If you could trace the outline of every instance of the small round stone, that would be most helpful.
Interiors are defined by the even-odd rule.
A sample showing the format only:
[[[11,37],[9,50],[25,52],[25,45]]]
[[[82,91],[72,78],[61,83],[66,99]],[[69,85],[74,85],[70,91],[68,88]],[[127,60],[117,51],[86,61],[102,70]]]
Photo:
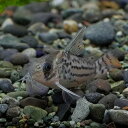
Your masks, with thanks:
[[[59,117],[58,116],[54,116],[52,119],[53,122],[55,122],[59,121]]]
[[[94,104],[90,105],[90,115],[92,120],[93,118],[93,120],[98,122],[102,122],[104,115],[105,110],[105,106],[102,104]]]
[[[11,18],[7,18],[3,23],[1,27],[2,28],[4,28],[9,25],[13,25],[14,23]]]
[[[127,70],[123,72],[123,78],[126,84],[128,83],[128,70]]]
[[[90,102],[94,103],[94,104],[98,102],[103,96],[102,94],[95,92],[96,93],[91,93],[85,94],[86,99]]]
[[[25,36],[21,38],[21,42],[28,44],[30,47],[35,48],[36,48],[37,44],[38,46],[38,42],[33,36],[29,35],[26,35],[28,36]]]
[[[10,49],[6,49],[0,52],[0,59],[4,60],[9,61],[11,56],[17,53],[19,51],[16,49],[12,49],[8,48]]]
[[[63,124],[59,124],[61,125],[57,128],[65,128],[67,127]]]
[[[71,126],[74,126],[75,125],[75,121],[71,121],[69,122]]]
[[[24,43],[20,43],[20,42],[19,38],[16,37],[10,34],[3,34],[5,35],[0,35],[0,45],[4,47],[5,48],[13,48],[18,50],[21,51],[29,47],[28,45]]]
[[[10,61],[11,62],[15,65],[23,65],[29,62],[29,60],[27,56],[21,53],[16,53],[16,54],[11,56]]]
[[[5,113],[7,111],[8,107],[8,105],[6,104],[0,104],[0,113]]]
[[[122,93],[125,97],[128,97],[128,87],[124,89]]]
[[[128,126],[128,122],[127,124],[128,120],[128,111],[124,110],[118,110],[110,109],[109,111],[108,109],[109,116],[111,120],[112,121],[118,124]]]
[[[101,124],[94,122],[93,122],[90,124],[91,128],[101,128],[102,127]]]
[[[14,13],[13,18],[14,21],[19,24],[24,25],[28,25],[31,21],[32,15],[31,11],[27,9],[23,6],[19,7],[18,7]]]
[[[128,106],[128,100],[126,99],[116,99],[114,103],[114,106],[117,106],[121,108],[126,107]]]
[[[3,123],[7,122],[6,118],[0,118],[0,123]]]
[[[25,98],[20,101],[20,105],[23,107],[30,105],[35,106],[41,108],[45,108],[47,105],[47,99],[39,99],[32,97],[28,97],[26,98]]]
[[[4,27],[3,31],[6,33],[9,33],[16,36],[21,37],[27,35],[27,33],[28,33],[26,28],[22,26],[16,25],[9,25],[5,27]]]
[[[54,128],[51,126],[47,127],[50,128]]]
[[[19,100],[18,102],[15,98],[9,97],[6,95],[6,98],[5,95],[3,99],[2,100],[3,105],[4,104],[8,104],[9,108],[19,106]]]
[[[11,74],[10,78],[12,82],[14,82],[20,79],[20,74],[15,70],[14,69],[11,73]]]
[[[102,46],[111,44],[115,36],[115,33],[114,28],[111,24],[110,22],[99,22],[97,23],[92,25],[87,28],[85,32],[85,35],[87,39],[91,40],[92,43],[98,45]]]
[[[33,106],[29,105],[27,106],[25,106],[23,110],[23,112],[24,114],[29,116],[36,121],[39,121],[43,118],[47,116],[47,111],[45,111],[45,110],[38,107]]]
[[[117,98],[117,96],[113,94],[109,94],[105,96],[97,103],[102,104],[108,109],[112,109],[114,107],[114,103]]]
[[[120,37],[121,36],[123,35],[122,31],[118,31],[116,34],[116,36]]]
[[[36,57],[36,50],[33,48],[27,48],[29,49],[25,49],[25,50],[21,52],[29,58],[34,57]]]
[[[14,90],[14,89],[10,80],[6,78],[0,78],[0,90],[1,90],[6,93],[9,92],[15,91]]]
[[[123,79],[123,72],[121,70],[117,69],[114,69],[109,72],[110,76],[110,78],[111,76],[113,80],[118,81]]]
[[[18,107],[13,107],[8,109],[6,114],[8,115],[6,116],[15,117],[19,116],[20,112],[20,107],[16,106]]]
[[[48,44],[52,44],[54,40],[57,40],[58,39],[58,35],[55,33],[40,33],[39,35],[39,39],[43,42]]]
[[[78,25],[76,21],[72,20],[65,20],[63,24],[64,24],[64,29],[67,33],[71,33],[79,31],[78,30]]]
[[[90,112],[89,107],[91,103],[90,103],[84,98],[79,98],[81,99],[77,100],[76,108],[74,110],[72,116],[71,114],[71,119],[74,121],[79,122],[86,118],[89,114]]]

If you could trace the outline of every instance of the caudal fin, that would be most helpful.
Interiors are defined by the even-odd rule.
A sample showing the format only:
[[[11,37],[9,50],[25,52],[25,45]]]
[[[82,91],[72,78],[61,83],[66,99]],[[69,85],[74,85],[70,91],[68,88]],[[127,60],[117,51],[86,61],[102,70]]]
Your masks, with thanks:
[[[121,68],[121,65],[118,59],[111,54],[113,53],[108,53],[106,54],[105,54],[101,57],[95,62],[96,66],[96,73],[99,74],[103,74],[107,72],[108,71],[109,71],[114,68]]]

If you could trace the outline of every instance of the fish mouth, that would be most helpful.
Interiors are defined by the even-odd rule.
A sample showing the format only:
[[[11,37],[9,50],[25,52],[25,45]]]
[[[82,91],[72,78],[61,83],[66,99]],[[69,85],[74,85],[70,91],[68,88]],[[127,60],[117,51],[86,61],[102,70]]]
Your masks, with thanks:
[[[25,76],[15,82],[20,82],[21,80],[21,83],[25,83],[27,80],[31,80],[32,78],[30,74],[31,73],[27,73],[26,75],[25,73]]]

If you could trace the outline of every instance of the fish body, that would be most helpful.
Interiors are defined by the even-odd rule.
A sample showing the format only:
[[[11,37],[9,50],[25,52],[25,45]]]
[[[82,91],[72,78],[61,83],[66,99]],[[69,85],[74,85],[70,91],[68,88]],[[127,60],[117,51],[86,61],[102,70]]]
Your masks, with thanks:
[[[116,68],[120,68],[121,66],[118,60],[110,53],[105,54],[93,63],[89,62],[86,57],[80,57],[66,53],[63,51],[61,51],[55,56],[53,60],[50,64],[52,66],[51,71],[45,73],[44,71],[43,73],[43,65],[40,71],[35,72],[32,76],[32,80],[33,79],[38,82],[51,88],[57,88],[56,84],[54,83],[57,81],[62,85],[67,88],[70,88],[79,86],[86,82],[96,78],[99,76],[103,75],[110,71],[111,69]],[[45,62],[40,64],[44,65],[49,62],[47,60]],[[49,55],[48,56],[49,58]]]
[[[96,78],[101,75],[105,74],[114,68],[120,68],[121,66],[120,62],[110,53],[105,54],[98,59],[92,63],[92,61],[86,57],[80,55],[83,53],[84,47],[83,49],[83,44],[82,42],[85,29],[86,28],[82,28],[78,33],[74,39],[69,44],[64,50],[54,52],[54,53],[46,55],[33,61],[31,67],[30,65],[28,71],[31,77],[31,79],[48,87],[53,88],[58,88],[58,87],[64,90],[68,91],[67,88],[77,87],[85,83],[86,82]]]

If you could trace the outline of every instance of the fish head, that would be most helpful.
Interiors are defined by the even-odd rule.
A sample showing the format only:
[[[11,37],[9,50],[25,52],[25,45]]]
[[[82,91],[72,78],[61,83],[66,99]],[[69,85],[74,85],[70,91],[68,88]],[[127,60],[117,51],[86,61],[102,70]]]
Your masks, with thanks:
[[[56,88],[55,82],[59,80],[58,67],[56,63],[57,58],[58,54],[58,51],[57,53],[51,54],[49,54],[37,59],[35,59],[31,62],[31,66],[29,67],[29,71],[28,71],[32,78],[34,80],[48,87],[52,88]]]

